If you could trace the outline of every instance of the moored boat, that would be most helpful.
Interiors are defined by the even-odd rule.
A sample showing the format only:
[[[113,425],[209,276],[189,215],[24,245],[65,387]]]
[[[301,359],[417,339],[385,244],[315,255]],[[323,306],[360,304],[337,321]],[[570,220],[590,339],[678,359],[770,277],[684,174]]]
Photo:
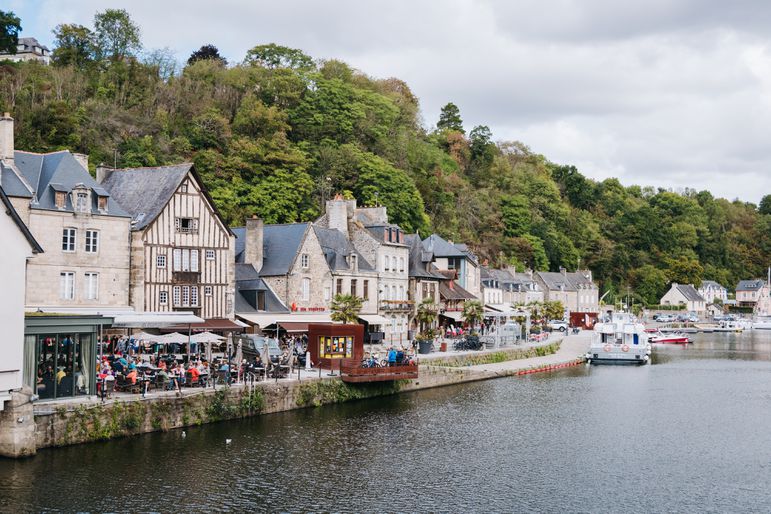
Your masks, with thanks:
[[[635,317],[627,313],[613,313],[612,317],[605,321],[595,324],[592,342],[589,350],[586,355],[587,363],[622,363],[645,364],[649,362],[651,353],[651,347],[648,341],[648,335],[643,324],[638,322]]]
[[[688,337],[680,333],[670,333],[666,334],[660,333],[649,337],[649,342],[653,344],[687,344],[692,342]]]

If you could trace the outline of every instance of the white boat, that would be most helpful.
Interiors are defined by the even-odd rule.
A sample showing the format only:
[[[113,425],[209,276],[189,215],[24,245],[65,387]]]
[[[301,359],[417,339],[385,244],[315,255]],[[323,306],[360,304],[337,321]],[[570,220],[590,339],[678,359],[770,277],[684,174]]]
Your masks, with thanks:
[[[610,319],[595,324],[592,342],[589,350],[586,355],[587,363],[621,363],[644,364],[650,362],[651,348],[645,328],[632,314],[623,313],[614,313]]]
[[[753,320],[752,325],[752,330],[771,330],[771,315],[766,315],[764,316],[758,316]]]

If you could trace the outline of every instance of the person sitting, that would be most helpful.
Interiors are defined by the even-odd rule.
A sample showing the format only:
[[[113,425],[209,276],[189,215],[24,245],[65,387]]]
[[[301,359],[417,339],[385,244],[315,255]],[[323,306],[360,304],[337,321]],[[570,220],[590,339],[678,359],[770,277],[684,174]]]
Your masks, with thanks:
[[[122,360],[118,358],[114,358],[112,365],[112,369],[117,373],[120,374],[122,373],[124,369],[124,365]]]
[[[66,372],[65,372],[63,367],[60,367],[57,372],[56,375],[56,379],[57,385],[61,385],[61,380],[66,376]]]
[[[138,374],[135,366],[134,368],[129,370],[129,371],[126,375],[126,381],[132,383],[130,384],[134,385],[138,382],[137,381]]]
[[[200,376],[200,372],[198,368],[194,365],[193,365],[188,368],[187,373],[189,374],[190,378],[191,385],[197,385],[199,381]]]
[[[156,383],[158,386],[167,387],[170,381],[170,377],[168,373],[165,368],[161,368],[159,372],[157,373],[156,378]]]

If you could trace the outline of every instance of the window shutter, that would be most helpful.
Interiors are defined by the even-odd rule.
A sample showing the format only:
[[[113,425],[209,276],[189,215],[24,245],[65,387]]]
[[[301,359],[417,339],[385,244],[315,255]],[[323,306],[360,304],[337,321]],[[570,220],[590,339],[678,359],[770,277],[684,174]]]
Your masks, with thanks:
[[[199,255],[199,251],[196,249],[192,250],[190,250],[190,271],[194,272],[198,272],[199,270],[199,258],[198,260]]]
[[[192,229],[195,231],[197,231],[199,227],[199,220],[196,218],[195,217],[192,221]]]
[[[180,218],[175,218],[175,228],[178,232],[179,231],[181,227],[181,223]]]
[[[173,271],[177,272],[182,270],[182,253],[181,249],[174,249],[173,254]]]

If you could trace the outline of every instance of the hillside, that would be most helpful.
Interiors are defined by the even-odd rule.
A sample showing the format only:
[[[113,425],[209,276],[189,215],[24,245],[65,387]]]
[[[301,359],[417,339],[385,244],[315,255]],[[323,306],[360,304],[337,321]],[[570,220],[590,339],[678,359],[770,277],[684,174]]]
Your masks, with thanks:
[[[732,287],[738,279],[764,275],[771,260],[771,196],[765,196],[761,206],[717,198],[705,191],[676,192],[621,184],[613,178],[598,183],[583,176],[574,166],[556,164],[519,142],[496,142],[488,127],[480,126],[464,134],[460,112],[451,103],[441,111],[436,130],[428,130],[421,121],[419,103],[407,84],[395,78],[374,79],[337,60],[319,62],[297,50],[271,45],[256,46],[238,65],[228,65],[217,55],[207,53],[174,74],[168,56],[155,51],[140,60],[129,52],[107,55],[74,43],[59,31],[53,65],[0,63],[0,108],[16,117],[16,148],[40,152],[65,148],[90,155],[91,171],[100,162],[125,166],[150,166],[193,160],[228,222],[241,224],[245,216],[257,215],[272,223],[312,220],[319,215],[323,200],[338,191],[356,198],[362,204],[385,204],[393,221],[408,231],[435,232],[450,239],[468,242],[491,266],[505,263],[547,269],[590,267],[606,289],[625,292],[629,284],[643,300],[654,304],[670,280],[695,284],[710,278]]]

